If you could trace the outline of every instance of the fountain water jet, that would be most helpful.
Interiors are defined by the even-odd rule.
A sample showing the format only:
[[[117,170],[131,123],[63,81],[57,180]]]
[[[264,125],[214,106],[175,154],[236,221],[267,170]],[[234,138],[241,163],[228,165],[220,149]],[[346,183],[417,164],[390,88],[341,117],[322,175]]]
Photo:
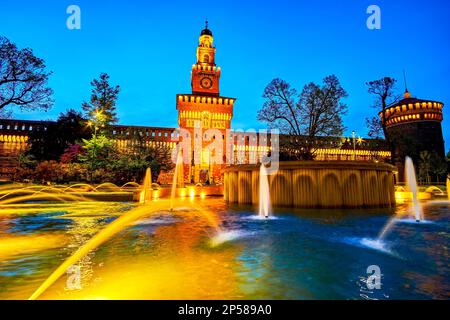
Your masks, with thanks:
[[[180,188],[181,187],[184,187],[184,183],[183,162],[183,155],[181,150],[178,150],[176,163],[175,168],[172,185],[171,194],[170,206],[170,210],[173,211],[174,208],[173,203],[176,196],[176,191],[178,184]]]
[[[76,263],[90,252],[98,247],[124,229],[133,224],[133,222],[141,218],[147,217],[161,212],[167,210],[167,202],[164,201],[159,203],[152,203],[151,210],[148,205],[137,207],[124,214],[109,224],[95,235],[87,242],[82,246],[71,256],[64,261],[40,286],[30,297],[29,300],[35,300],[62,276],[66,272],[68,268]],[[196,208],[188,208],[198,216],[203,217],[210,227],[214,228],[215,234],[219,234],[222,232],[219,226],[219,221],[215,218],[215,214],[201,205],[196,205]]]
[[[259,178],[260,176],[259,189],[259,216],[262,218],[268,218],[271,210],[270,196],[270,192],[268,179],[268,175],[266,167],[262,164],[261,163],[260,169],[260,173]]]
[[[408,191],[412,193],[412,209],[414,213],[414,216],[417,222],[419,222],[424,219],[423,218],[423,214],[418,200],[418,189],[415,171],[412,159],[410,157],[406,157],[405,160],[405,174],[407,186]]]
[[[448,199],[450,200],[450,174],[448,177],[447,175],[446,186]]]
[[[405,161],[405,168],[406,186],[408,191],[412,193],[412,202],[413,200],[412,208],[416,221],[419,222],[424,220],[423,215],[418,199],[418,190],[414,166],[411,158],[406,156]],[[397,220],[398,220],[399,216],[397,215],[389,219],[389,220],[380,232],[378,237],[376,241],[381,242],[394,225]]]
[[[140,202],[141,204],[145,204],[150,198],[151,192],[151,186],[152,182],[151,169],[147,167],[146,171],[142,188],[142,190],[140,193]]]

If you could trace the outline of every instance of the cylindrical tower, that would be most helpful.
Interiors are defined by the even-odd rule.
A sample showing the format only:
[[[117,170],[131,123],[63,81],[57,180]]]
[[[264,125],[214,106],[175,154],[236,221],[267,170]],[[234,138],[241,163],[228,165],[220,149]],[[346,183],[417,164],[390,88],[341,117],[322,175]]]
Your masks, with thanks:
[[[420,154],[423,150],[432,153],[436,153],[440,158],[445,159],[444,143],[441,124],[443,117],[442,109],[444,103],[436,101],[419,99],[412,97],[407,89],[402,100],[387,107],[385,111],[379,113],[380,118],[384,121],[388,138],[393,147],[393,158],[394,164],[398,169],[398,177],[399,181],[404,181],[404,165],[405,157],[408,156],[412,158],[417,169],[419,164]]]

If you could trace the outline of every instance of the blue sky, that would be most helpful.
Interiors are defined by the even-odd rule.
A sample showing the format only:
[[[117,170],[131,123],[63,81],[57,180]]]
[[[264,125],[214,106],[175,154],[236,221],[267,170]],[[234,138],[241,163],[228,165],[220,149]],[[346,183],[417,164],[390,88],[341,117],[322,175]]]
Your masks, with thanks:
[[[263,102],[261,95],[266,84],[276,77],[283,78],[299,90],[309,81],[320,82],[325,75],[336,74],[349,94],[345,101],[350,109],[344,120],[348,133],[354,130],[363,137],[367,134],[364,118],[375,113],[370,107],[373,98],[367,93],[365,82],[387,75],[397,78],[399,93],[404,92],[402,70],[406,69],[409,89],[413,96],[438,100],[445,102],[443,131],[447,150],[450,146],[450,2],[443,0],[416,1],[398,0],[382,1],[378,0],[252,1],[158,1],[66,0],[14,1],[0,0],[0,32],[21,47],[31,47],[37,56],[42,57],[53,72],[50,83],[55,92],[55,106],[48,112],[15,112],[15,117],[30,119],[54,119],[62,111],[68,108],[80,109],[82,101],[90,99],[90,81],[102,72],[110,73],[112,82],[121,86],[118,108],[120,123],[137,125],[176,126],[175,94],[190,92],[190,69],[195,60],[195,52],[199,33],[208,17],[217,49],[216,63],[222,68],[221,94],[237,98],[233,128],[261,128],[265,126],[256,121],[256,114]],[[75,3],[81,8],[82,30],[67,30],[66,25],[66,7]],[[369,30],[366,26],[366,8],[374,3],[381,8],[382,30]]]

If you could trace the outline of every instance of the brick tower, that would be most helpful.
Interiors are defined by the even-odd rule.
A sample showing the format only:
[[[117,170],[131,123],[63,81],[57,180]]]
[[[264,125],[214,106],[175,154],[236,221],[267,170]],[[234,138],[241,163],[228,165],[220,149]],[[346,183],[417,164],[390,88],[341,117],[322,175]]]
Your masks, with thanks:
[[[441,123],[443,119],[443,103],[437,101],[414,98],[406,89],[403,99],[387,107],[383,116],[383,112],[379,113],[380,119],[385,118],[386,130],[393,147],[393,158],[394,164],[399,169],[398,178],[400,182],[405,181],[404,172],[404,163],[406,155],[411,157],[417,170],[420,162],[420,153],[423,151],[434,153],[442,159],[445,159],[444,143]]]
[[[197,62],[192,66],[191,77],[192,94],[178,94],[176,98],[176,107],[178,111],[178,124],[182,132],[182,139],[189,138],[191,143],[190,150],[182,150],[190,153],[191,164],[185,164],[185,171],[189,172],[189,182],[213,183],[221,181],[221,174],[222,164],[217,164],[214,159],[221,158],[223,161],[225,154],[225,144],[226,132],[230,127],[235,99],[220,96],[219,85],[221,70],[216,65],[215,57],[216,49],[213,44],[213,35],[206,20],[206,26],[201,32],[197,49]],[[212,148],[211,146],[215,142],[220,143],[223,148]]]

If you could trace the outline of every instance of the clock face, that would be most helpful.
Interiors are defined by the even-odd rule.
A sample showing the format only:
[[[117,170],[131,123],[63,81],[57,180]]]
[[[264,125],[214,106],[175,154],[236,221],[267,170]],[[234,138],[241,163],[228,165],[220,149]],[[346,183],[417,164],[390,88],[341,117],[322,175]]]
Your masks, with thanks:
[[[211,79],[207,77],[203,77],[200,81],[200,84],[202,88],[209,89],[212,87],[213,83],[212,79]]]

